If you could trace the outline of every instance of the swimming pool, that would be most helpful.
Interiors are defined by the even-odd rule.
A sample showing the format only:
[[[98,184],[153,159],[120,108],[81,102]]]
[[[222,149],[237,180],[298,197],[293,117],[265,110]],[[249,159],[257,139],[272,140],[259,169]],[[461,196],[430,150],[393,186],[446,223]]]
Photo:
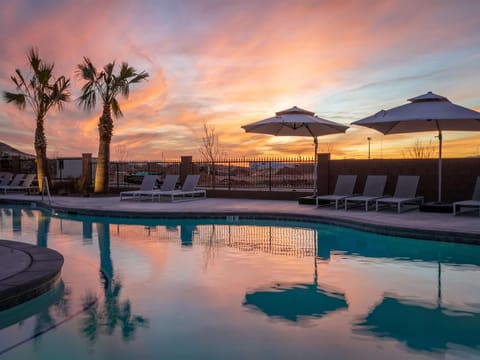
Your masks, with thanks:
[[[430,359],[434,358],[471,359],[480,357],[480,247],[384,236],[329,225],[297,222],[244,220],[234,216],[217,219],[184,219],[154,220],[52,215],[39,210],[16,206],[5,206],[0,209],[0,238],[47,246],[62,253],[65,259],[61,280],[55,289],[30,302],[0,313],[0,358],[5,359],[130,359],[134,358],[257,359],[294,359],[307,357],[330,359]]]

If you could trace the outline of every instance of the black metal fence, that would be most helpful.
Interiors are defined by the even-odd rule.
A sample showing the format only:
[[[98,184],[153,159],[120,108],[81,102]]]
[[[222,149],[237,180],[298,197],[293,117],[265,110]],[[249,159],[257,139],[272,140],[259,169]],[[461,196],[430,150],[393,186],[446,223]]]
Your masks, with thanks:
[[[142,182],[144,175],[158,175],[161,177],[167,174],[179,174],[180,170],[180,161],[154,161],[150,162],[110,162],[109,177],[110,187],[116,187],[120,188],[131,187],[137,187]],[[94,160],[92,163],[92,174],[95,175],[96,163]]]
[[[249,158],[243,157],[219,160],[214,162],[204,161],[194,161],[190,163],[183,163],[179,161],[126,162],[111,162],[109,175],[111,187],[134,187],[140,184],[144,175],[151,174],[162,176],[169,174],[178,174],[187,173],[200,175],[199,186],[204,188],[229,190],[246,189],[260,189],[270,191],[285,189],[310,190],[313,186],[313,170],[314,162],[313,158]],[[95,174],[96,163],[92,163],[92,174]]]
[[[200,185],[210,188],[231,190],[238,189],[262,189],[271,191],[281,189],[311,189],[313,185],[313,159],[303,158],[232,158],[214,162],[200,161],[194,162],[194,168],[201,177]]]
[[[227,158],[213,162],[205,161],[191,161],[191,158],[173,161],[145,161],[111,162],[109,172],[109,188],[137,188],[145,175],[150,174],[158,175],[161,177],[167,174],[179,174],[182,180],[188,174],[200,174],[199,187],[222,190],[233,190],[246,189],[272,191],[285,190],[311,190],[313,186],[313,171],[314,159],[307,157],[288,158],[284,157],[249,157]],[[52,159],[49,163],[51,177],[56,182],[77,181],[82,175],[82,163],[81,158],[66,158],[64,159]],[[36,173],[35,159],[19,161],[14,169],[11,161],[2,161],[1,171],[9,171],[27,173]],[[96,168],[96,159],[91,160],[92,186]]]

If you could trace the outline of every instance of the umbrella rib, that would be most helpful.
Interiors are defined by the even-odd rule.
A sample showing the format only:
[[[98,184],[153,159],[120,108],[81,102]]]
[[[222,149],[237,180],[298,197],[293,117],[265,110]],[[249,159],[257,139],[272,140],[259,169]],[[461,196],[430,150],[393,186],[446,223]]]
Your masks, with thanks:
[[[303,127],[304,125],[306,129],[307,129],[311,136],[315,138],[315,136],[311,129],[310,128],[307,124],[303,123]]]
[[[397,122],[392,122],[391,126],[389,127],[387,131],[380,131],[384,134],[386,134],[390,133],[390,131],[399,123]]]

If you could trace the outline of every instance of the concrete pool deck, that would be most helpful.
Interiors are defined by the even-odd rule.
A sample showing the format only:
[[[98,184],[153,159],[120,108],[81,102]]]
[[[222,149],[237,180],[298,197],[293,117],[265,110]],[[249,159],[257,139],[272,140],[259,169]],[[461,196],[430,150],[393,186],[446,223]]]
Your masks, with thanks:
[[[38,196],[14,195],[0,195],[0,205],[13,204],[33,205],[46,208],[56,213],[63,213],[96,216],[111,216],[137,218],[212,217],[238,216],[242,218],[254,218],[290,220],[329,223],[382,234],[480,245],[480,216],[476,213],[455,216],[451,214],[420,212],[416,210],[399,214],[394,211],[368,212],[358,209],[344,211],[326,207],[318,208],[312,205],[301,205],[294,201],[283,201],[215,198],[177,202],[163,202],[120,200],[119,196],[105,197],[52,197],[51,202]],[[59,274],[64,259],[56,252],[46,254],[44,249],[30,245],[0,240],[0,302],[11,304],[17,304],[32,298],[21,293],[31,287],[37,295],[49,287]],[[39,273],[38,266],[44,266]]]

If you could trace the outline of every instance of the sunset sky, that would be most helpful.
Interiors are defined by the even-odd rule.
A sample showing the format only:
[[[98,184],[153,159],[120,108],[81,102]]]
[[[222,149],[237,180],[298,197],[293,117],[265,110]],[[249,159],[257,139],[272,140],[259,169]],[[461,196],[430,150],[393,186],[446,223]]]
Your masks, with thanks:
[[[121,146],[128,151],[128,160],[146,160],[175,159],[182,155],[198,156],[204,124],[214,127],[226,156],[278,155],[313,155],[313,144],[310,138],[289,138],[245,133],[241,126],[265,118],[294,105],[314,112],[320,117],[346,124],[388,108],[404,104],[406,99],[431,91],[447,97],[453,102],[480,111],[480,1],[474,0],[351,0],[328,1],[220,0],[158,0],[144,1],[122,0],[19,0],[0,2],[0,91],[14,91],[10,77],[17,68],[27,71],[26,54],[29,47],[37,47],[42,58],[55,63],[55,73],[71,77],[73,98],[77,98],[82,84],[75,76],[76,65],[87,55],[99,69],[110,61],[126,61],[137,69],[146,71],[151,75],[147,82],[133,88],[128,100],[119,100],[125,117],[116,120],[112,145],[112,159],[116,160]],[[49,156],[76,156],[90,152],[96,156],[98,143],[97,125],[100,107],[88,114],[72,102],[60,113],[48,113],[46,128]],[[331,150],[333,158],[367,158],[367,137],[371,137],[371,153],[373,158],[403,157],[415,141],[438,143],[434,133],[425,133],[385,136],[376,131],[353,126],[344,134],[319,137],[319,152]],[[2,100],[0,104],[0,141],[33,154],[34,117],[30,111],[21,111]],[[480,133],[449,132],[444,134],[444,157],[480,156]]]

